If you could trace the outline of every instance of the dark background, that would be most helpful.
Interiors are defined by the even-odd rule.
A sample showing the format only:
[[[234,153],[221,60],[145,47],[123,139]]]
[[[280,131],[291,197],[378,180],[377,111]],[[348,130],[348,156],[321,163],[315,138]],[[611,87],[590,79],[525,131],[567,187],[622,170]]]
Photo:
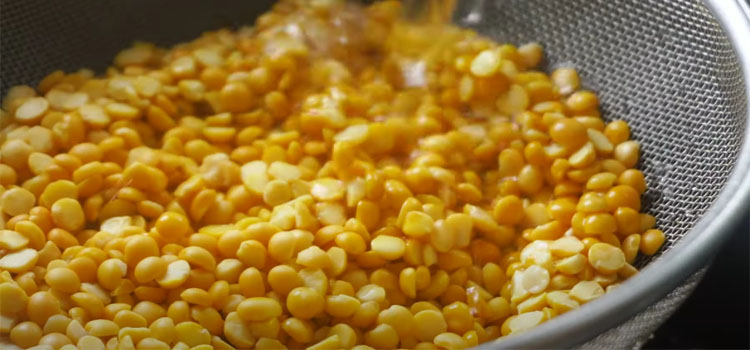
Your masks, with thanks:
[[[648,349],[714,349],[718,348],[741,349],[750,349],[750,252],[750,219],[750,207],[744,219],[737,228],[731,238],[720,251],[700,284],[682,306],[673,314],[671,318],[656,331],[653,338],[644,347]]]

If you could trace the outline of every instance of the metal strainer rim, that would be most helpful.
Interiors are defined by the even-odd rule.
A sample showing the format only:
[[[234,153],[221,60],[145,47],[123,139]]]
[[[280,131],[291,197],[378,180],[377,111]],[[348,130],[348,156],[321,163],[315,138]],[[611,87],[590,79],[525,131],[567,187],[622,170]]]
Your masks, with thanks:
[[[476,0],[470,9],[483,14],[475,24],[467,15],[463,24],[502,42],[521,44],[534,40],[544,44],[550,69],[570,65],[580,71],[584,88],[598,92],[604,119],[620,118],[633,124],[633,139],[640,141],[644,151],[640,163],[649,184],[643,209],[657,217],[658,224],[669,236],[661,253],[652,259],[642,258],[635,265],[649,264],[641,274],[608,295],[526,333],[481,347],[550,348],[581,346],[592,348],[620,348],[636,346],[681,303],[695,284],[695,278],[684,279],[706,264],[731,232],[732,221],[750,213],[750,121],[747,116],[750,70],[750,27],[740,8],[749,0],[571,0],[564,4],[542,0]],[[47,2],[0,0],[3,38],[0,91],[15,84],[38,82],[39,74],[51,67],[74,71],[84,65],[102,71],[113,55],[137,38],[167,45],[194,38],[196,29],[207,30],[243,25],[273,0],[237,1],[230,6],[213,6],[202,0],[161,0],[176,6],[151,7],[147,12],[141,11],[148,1],[120,1],[116,0]],[[182,25],[183,18],[192,18],[189,26]]]
[[[585,305],[577,311],[562,315],[524,333],[480,346],[480,348],[527,348],[531,349],[568,348],[581,344],[622,323],[666,295],[696,271],[706,265],[733,231],[742,215],[747,215],[750,207],[750,123],[746,123],[743,144],[734,169],[725,186],[709,210],[682,239],[659,259],[650,263],[637,275],[629,280],[626,288],[620,288],[595,301]],[[742,0],[702,0],[726,32],[743,71],[746,99],[750,104],[750,40],[750,6]],[[750,121],[750,109],[745,115]]]

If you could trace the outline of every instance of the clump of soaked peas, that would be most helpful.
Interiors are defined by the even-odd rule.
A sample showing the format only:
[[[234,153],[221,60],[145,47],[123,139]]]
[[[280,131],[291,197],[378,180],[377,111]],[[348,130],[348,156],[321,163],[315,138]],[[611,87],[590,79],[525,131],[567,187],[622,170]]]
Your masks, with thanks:
[[[547,74],[535,70],[543,56],[539,44],[501,45],[462,28],[403,23],[399,2],[381,1],[363,9],[348,2],[285,0],[257,20],[254,28],[206,33],[197,40],[165,50],[141,42],[120,53],[103,77],[84,69],[74,73],[53,72],[36,87],[13,87],[3,101],[0,161],[0,346],[5,349],[309,349],[464,348],[524,331],[604,295],[637,272],[633,264],[639,254],[655,255],[665,238],[650,215],[640,212],[645,179],[636,167],[640,153],[625,121],[602,121],[595,93],[581,89],[577,72],[564,67]]]

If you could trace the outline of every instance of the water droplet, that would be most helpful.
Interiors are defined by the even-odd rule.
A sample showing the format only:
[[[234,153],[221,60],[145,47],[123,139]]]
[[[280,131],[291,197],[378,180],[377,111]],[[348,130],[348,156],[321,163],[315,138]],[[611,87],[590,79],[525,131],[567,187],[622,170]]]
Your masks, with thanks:
[[[413,61],[405,62],[402,66],[402,72],[405,84],[409,87],[421,87],[425,86],[427,82],[426,75],[426,63],[420,59],[419,61]]]
[[[665,28],[660,28],[656,30],[655,34],[655,38],[658,40],[663,40],[667,37],[669,36],[669,31]]]
[[[670,213],[664,216],[664,221],[666,224],[670,224],[676,221],[676,216],[674,213]]]
[[[693,210],[687,209],[684,213],[686,218],[689,220],[691,220],[695,218],[697,216]]]
[[[552,65],[552,69],[565,68],[572,68],[578,70],[581,68],[576,66],[575,62],[571,61],[559,61],[561,62],[557,62]]]
[[[658,161],[654,161],[650,163],[651,172],[656,178],[656,183],[661,182],[661,181],[667,173],[667,168],[664,163]]]
[[[651,165],[652,169],[652,173],[656,176],[657,180],[657,182],[661,180],[666,176],[667,176],[672,168],[670,164],[657,161],[654,161]]]
[[[662,194],[663,194],[663,198],[668,198],[673,196],[675,192],[674,186],[670,185],[667,185],[663,191]]]
[[[631,114],[631,104],[626,101],[620,105],[620,114],[623,116],[627,116]]]
[[[480,22],[482,17],[480,13],[478,12],[471,12],[465,16],[461,21],[465,24],[476,24]]]
[[[474,1],[470,2],[471,6],[467,9],[462,9],[461,6],[463,4],[458,4],[457,12],[459,12],[459,22],[464,25],[475,25],[480,23],[483,19],[483,14],[487,12],[486,3],[485,5],[486,0],[481,0],[479,1]],[[460,12],[464,12],[465,10],[465,14],[460,14]]]

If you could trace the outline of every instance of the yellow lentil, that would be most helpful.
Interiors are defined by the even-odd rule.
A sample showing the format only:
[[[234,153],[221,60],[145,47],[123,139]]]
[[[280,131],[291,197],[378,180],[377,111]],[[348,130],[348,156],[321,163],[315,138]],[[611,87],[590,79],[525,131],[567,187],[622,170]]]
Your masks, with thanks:
[[[650,229],[641,234],[640,248],[642,253],[648,255],[652,255],[656,253],[665,241],[665,237],[664,233],[660,230],[656,229]]]
[[[26,348],[34,346],[38,344],[43,335],[42,330],[35,322],[26,321],[18,324],[11,329],[10,334],[10,340],[17,345],[21,347]]]
[[[323,311],[325,303],[322,295],[317,291],[311,288],[305,287],[297,287],[291,291],[287,297],[286,304],[287,308],[291,314],[295,317],[303,319],[308,319],[313,317]]]
[[[282,308],[278,301],[270,298],[257,297],[247,299],[239,304],[237,308],[237,313],[243,320],[250,321],[263,321],[280,316],[282,312]]]
[[[32,208],[36,201],[35,195],[26,189],[19,187],[13,187],[0,194],[0,205],[5,213],[11,216],[14,216],[28,213]]]

